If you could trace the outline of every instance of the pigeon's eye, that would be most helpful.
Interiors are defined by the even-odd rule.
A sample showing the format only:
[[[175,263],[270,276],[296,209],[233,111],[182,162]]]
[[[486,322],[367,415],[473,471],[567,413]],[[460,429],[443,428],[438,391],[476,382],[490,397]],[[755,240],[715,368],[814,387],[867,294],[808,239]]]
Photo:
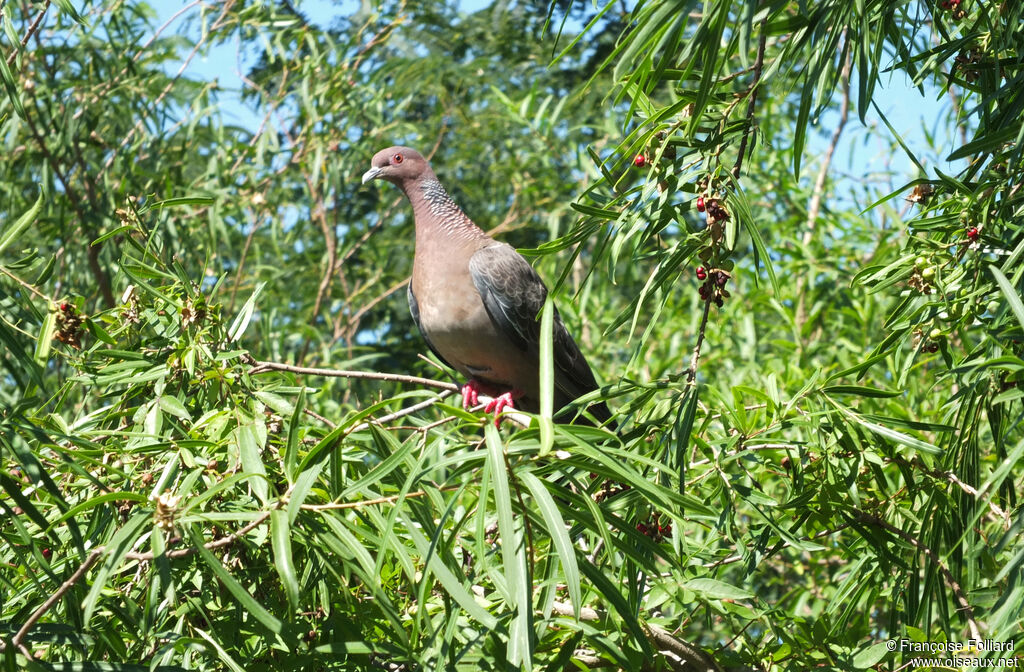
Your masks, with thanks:
[[[393,163],[398,164],[402,163],[404,157],[400,154],[395,154],[393,157]]]

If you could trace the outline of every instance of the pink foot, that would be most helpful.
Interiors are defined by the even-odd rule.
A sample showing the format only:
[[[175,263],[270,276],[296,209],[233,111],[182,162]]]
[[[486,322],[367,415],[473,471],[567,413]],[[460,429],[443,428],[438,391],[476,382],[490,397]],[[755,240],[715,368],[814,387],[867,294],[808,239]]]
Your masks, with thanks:
[[[499,425],[499,416],[506,409],[515,410],[515,401],[524,395],[523,391],[516,389],[500,394],[487,385],[472,379],[463,384],[461,391],[463,402],[463,408],[468,410],[479,405],[479,397],[481,393],[493,397],[486,405],[484,411],[495,415],[495,425]]]
[[[481,389],[478,382],[472,379],[463,385],[461,391],[463,403],[463,408],[467,410],[478,405],[479,403],[478,396],[481,391]]]
[[[500,414],[506,409],[515,410],[514,402],[522,396],[524,392],[514,389],[493,398],[485,408],[485,413],[494,413],[495,417],[495,426],[498,426],[500,422]]]

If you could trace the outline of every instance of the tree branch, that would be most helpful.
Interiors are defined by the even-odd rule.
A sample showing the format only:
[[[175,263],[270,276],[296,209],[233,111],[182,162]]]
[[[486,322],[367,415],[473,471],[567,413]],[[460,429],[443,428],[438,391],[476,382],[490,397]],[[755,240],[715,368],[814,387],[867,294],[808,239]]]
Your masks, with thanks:
[[[262,361],[257,361],[254,367],[249,371],[250,375],[258,375],[272,370],[289,372],[303,375],[378,380],[404,383],[453,392],[461,390],[457,384],[413,376],[365,371],[327,369],[310,367],[302,367],[274,362]]]
[[[20,47],[22,50],[26,48],[28,42],[37,31],[51,4],[51,0],[45,0],[44,5],[38,13],[36,17],[30,25],[22,39]],[[20,50],[16,48],[6,59],[7,66],[12,67]]]
[[[847,54],[841,75],[842,89],[842,96],[839,121],[834,131],[818,172],[813,189],[802,239],[802,243],[805,248],[812,241],[824,194],[825,184],[833,157],[842,133],[848,120],[850,101],[850,77],[852,53],[847,43]],[[796,288],[797,302],[794,319],[798,327],[802,327],[806,320],[805,291],[807,274],[801,274],[798,279]]]
[[[738,179],[740,173],[749,137],[754,125],[754,113],[756,105],[757,94],[762,73],[767,36],[766,19],[762,19],[760,26],[760,34],[757,57],[754,68],[754,80],[750,88],[747,112],[747,126],[743,134],[740,145],[737,160],[732,170],[733,176]]]
[[[856,520],[880,527],[894,534],[921,552],[937,565],[947,584],[952,591],[960,609],[964,614],[973,639],[981,641],[982,637],[980,629],[974,618],[973,610],[961,587],[940,557],[931,548],[908,533],[877,516],[860,510],[856,510]]]

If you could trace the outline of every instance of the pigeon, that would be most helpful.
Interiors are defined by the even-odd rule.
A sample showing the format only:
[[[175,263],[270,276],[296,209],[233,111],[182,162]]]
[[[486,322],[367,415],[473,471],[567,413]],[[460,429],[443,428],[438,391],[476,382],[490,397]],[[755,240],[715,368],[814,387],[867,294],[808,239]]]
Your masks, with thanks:
[[[537,413],[540,399],[539,358],[541,324],[538,317],[549,291],[530,263],[511,246],[490,237],[471,220],[448,194],[423,156],[409,147],[395,146],[375,153],[369,170],[362,175],[362,184],[382,178],[401,188],[413,208],[415,228],[415,250],[408,298],[411,314],[430,350],[443,362],[460,373],[468,380],[462,387],[463,408],[477,407],[480,393],[493,397],[484,412],[495,414],[495,422],[505,408]],[[556,412],[578,397],[598,388],[593,372],[556,310],[553,319],[554,405]],[[587,410],[598,422],[612,426],[610,412],[604,402],[592,403]]]

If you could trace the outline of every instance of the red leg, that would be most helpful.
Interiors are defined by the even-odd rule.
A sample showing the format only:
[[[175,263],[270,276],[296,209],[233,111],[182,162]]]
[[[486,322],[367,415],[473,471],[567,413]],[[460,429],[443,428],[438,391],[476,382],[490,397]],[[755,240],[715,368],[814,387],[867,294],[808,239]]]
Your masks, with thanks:
[[[495,426],[498,426],[500,422],[500,414],[506,409],[515,410],[514,402],[524,395],[522,390],[514,389],[493,398],[485,408],[485,413],[494,413],[495,417]]]
[[[467,410],[478,405],[478,396],[481,390],[479,383],[475,380],[471,379],[463,385],[461,390],[463,402],[463,408]]]
[[[514,389],[501,394],[488,385],[471,378],[462,387],[461,391],[464,409],[471,409],[479,404],[478,398],[481,393],[493,397],[483,410],[488,414],[493,413],[495,417],[495,424],[499,425],[499,416],[506,409],[515,410],[515,402],[525,394],[522,390]]]

